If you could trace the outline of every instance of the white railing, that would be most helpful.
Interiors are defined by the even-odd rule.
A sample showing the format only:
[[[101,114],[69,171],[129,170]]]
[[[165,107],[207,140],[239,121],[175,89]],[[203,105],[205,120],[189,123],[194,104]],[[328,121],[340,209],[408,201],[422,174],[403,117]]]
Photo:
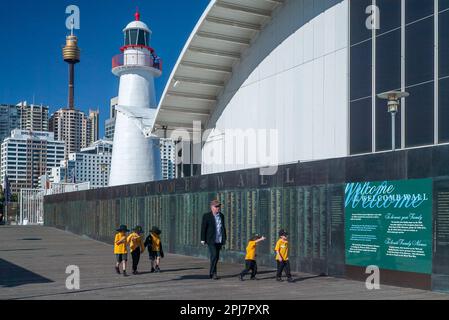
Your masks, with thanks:
[[[162,71],[162,60],[159,58],[155,59],[155,58],[147,54],[141,53],[137,50],[136,52],[120,54],[115,56],[112,60],[112,69],[119,67],[128,66],[138,66],[149,67],[157,69]]]
[[[66,183],[53,183],[51,187],[51,189],[45,190],[45,195],[49,195],[67,193],[73,192],[90,190],[90,182],[85,182],[83,183],[76,184]]]
[[[43,201],[45,194],[45,190],[41,189],[20,189],[19,199],[20,213],[18,224],[21,225],[43,225],[44,221],[43,214]]]
[[[86,183],[72,184],[66,183],[56,184],[52,184],[52,188],[47,190],[41,189],[24,189],[20,190],[19,199],[19,208],[20,214],[18,224],[23,226],[26,225],[44,225],[44,210],[43,201],[45,196],[66,193],[73,192],[90,190],[90,182],[84,182]]]

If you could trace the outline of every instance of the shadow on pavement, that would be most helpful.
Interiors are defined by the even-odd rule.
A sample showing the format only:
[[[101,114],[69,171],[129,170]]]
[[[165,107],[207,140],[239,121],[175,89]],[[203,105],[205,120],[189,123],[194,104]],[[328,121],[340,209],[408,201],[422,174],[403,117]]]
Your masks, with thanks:
[[[325,275],[319,275],[315,276],[311,276],[299,278],[295,278],[293,282],[295,283],[298,282],[302,282],[307,280],[319,278],[326,277]]]
[[[274,271],[266,271],[258,272],[257,275],[257,280],[275,280],[276,278],[276,270],[272,270]],[[295,278],[293,275],[293,283],[306,281],[307,280],[324,277],[326,277],[326,275],[318,275],[314,276],[302,277]],[[235,274],[237,275],[228,275],[220,277],[222,279],[235,278],[233,277],[238,278],[240,274]],[[245,281],[249,281],[250,279],[250,274],[246,275]],[[260,277],[261,275],[265,275],[266,274],[272,274],[273,276],[264,277]],[[283,278],[286,282],[286,279],[284,275]]]
[[[202,270],[205,268],[201,267],[194,267],[192,268],[188,268],[170,269],[161,269],[161,273],[176,272],[186,271],[195,270]],[[139,272],[139,275],[151,274],[151,272],[149,271],[145,272]]]
[[[276,270],[267,270],[265,271],[259,271],[257,272],[257,276],[263,275],[266,274],[275,274],[276,272]],[[222,279],[236,278],[239,277],[240,273],[237,273],[233,275],[230,275],[218,276]],[[247,275],[248,278],[251,274],[251,272],[250,271]]]
[[[9,252],[26,251],[40,251],[48,249],[46,248],[26,248],[24,249],[8,249],[0,250],[0,252]]]
[[[191,280],[201,280],[210,279],[209,275],[183,275],[185,276],[181,276],[175,279],[172,280],[174,281]]]
[[[53,281],[49,279],[32,272],[19,266],[2,259],[0,259],[0,286],[9,288],[29,284],[35,284],[52,283]]]
[[[201,280],[210,279],[209,275],[205,274],[200,275],[196,274],[198,275],[189,275],[181,276],[175,279],[173,279],[173,281],[192,280]],[[241,273],[236,273],[238,274],[228,275],[220,275],[219,273],[219,279],[230,279],[235,278],[237,279],[240,274]],[[274,271],[262,271],[257,273],[259,274],[258,275],[268,274],[272,274],[276,272]],[[206,269],[204,268],[193,268],[196,269]]]

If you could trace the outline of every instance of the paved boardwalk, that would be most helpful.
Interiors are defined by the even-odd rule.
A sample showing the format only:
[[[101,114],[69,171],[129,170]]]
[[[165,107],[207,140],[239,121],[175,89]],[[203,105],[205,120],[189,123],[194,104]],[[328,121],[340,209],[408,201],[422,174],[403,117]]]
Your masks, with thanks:
[[[0,227],[0,299],[162,299],[178,300],[253,299],[256,291],[258,299],[286,299],[290,300],[301,299],[449,299],[449,295],[411,289],[382,286],[381,290],[369,291],[365,289],[364,283],[333,278],[320,277],[304,274],[295,274],[296,282],[292,284],[286,283],[276,283],[272,269],[260,268],[260,280],[240,282],[236,277],[243,266],[232,264],[220,264],[219,271],[223,279],[218,281],[208,280],[208,261],[200,259],[169,254],[163,261],[161,274],[150,274],[147,256],[145,253],[140,266],[141,275],[125,277],[116,274],[113,268],[114,258],[112,254],[112,246],[51,228],[39,227]],[[65,273],[67,265],[76,265],[80,268],[81,278],[81,287],[79,292],[68,291],[65,286],[67,276]]]

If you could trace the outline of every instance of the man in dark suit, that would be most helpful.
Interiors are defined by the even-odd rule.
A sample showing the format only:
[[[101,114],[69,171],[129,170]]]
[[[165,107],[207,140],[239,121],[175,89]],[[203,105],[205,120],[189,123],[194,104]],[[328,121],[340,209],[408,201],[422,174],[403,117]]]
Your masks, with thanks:
[[[226,232],[224,215],[221,212],[221,203],[217,200],[213,200],[210,204],[211,211],[203,216],[202,222],[201,233],[201,243],[208,246],[210,254],[210,272],[209,274],[211,279],[218,280],[217,271],[217,265],[219,260],[221,248],[225,245],[226,241]]]

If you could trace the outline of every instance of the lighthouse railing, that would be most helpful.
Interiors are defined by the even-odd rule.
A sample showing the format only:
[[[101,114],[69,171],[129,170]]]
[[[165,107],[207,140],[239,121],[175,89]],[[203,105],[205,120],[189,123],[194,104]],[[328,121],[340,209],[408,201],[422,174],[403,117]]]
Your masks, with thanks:
[[[162,61],[159,57],[151,56],[147,54],[144,54],[138,51],[135,52],[119,54],[112,58],[112,68],[127,66],[138,66],[149,67],[157,69],[162,71]]]

